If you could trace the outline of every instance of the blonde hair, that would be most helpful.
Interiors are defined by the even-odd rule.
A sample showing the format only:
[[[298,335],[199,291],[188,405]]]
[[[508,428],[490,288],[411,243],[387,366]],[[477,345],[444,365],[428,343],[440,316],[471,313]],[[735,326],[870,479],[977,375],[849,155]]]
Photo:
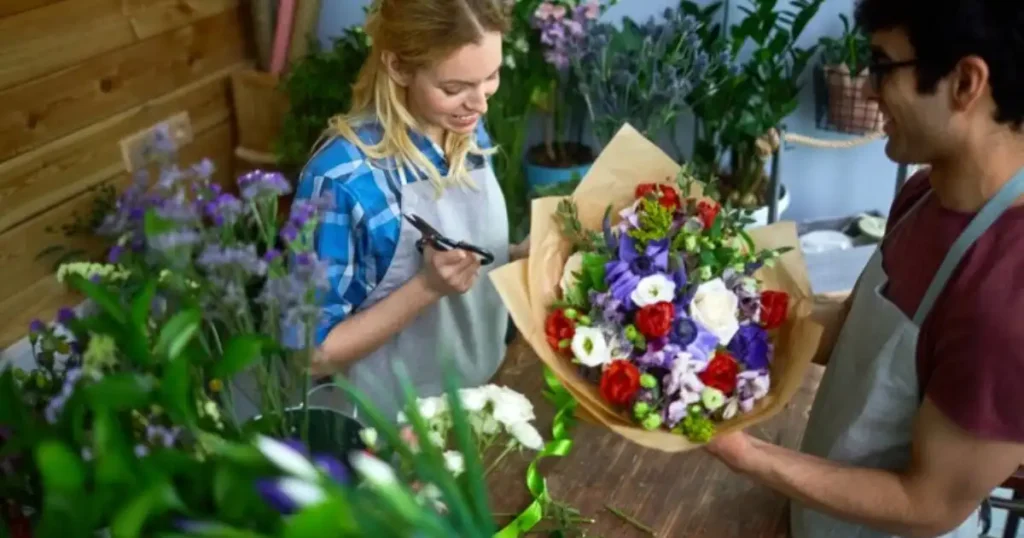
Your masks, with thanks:
[[[418,69],[438,62],[462,46],[478,42],[486,31],[495,31],[505,34],[508,30],[508,19],[505,9],[505,0],[375,0],[367,18],[366,31],[372,43],[370,53],[363,65],[353,86],[351,107],[347,113],[329,119],[325,137],[340,136],[351,142],[370,159],[384,161],[393,158],[398,166],[407,166],[429,178],[439,192],[446,186],[460,184],[475,187],[469,178],[467,155],[491,155],[495,149],[484,150],[478,147],[474,134],[459,134],[448,132],[442,148],[449,165],[448,176],[442,177],[435,165],[414,145],[408,130],[422,128],[407,108],[405,92],[389,75],[382,56],[385,51],[393,53],[404,68]],[[382,137],[376,144],[368,144],[361,140],[354,128],[374,116],[382,127]]]

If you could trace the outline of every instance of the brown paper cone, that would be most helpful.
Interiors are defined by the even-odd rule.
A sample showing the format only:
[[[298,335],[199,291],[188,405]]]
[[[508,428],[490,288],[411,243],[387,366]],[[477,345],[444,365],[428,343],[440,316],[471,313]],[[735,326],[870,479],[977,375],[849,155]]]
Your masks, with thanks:
[[[633,422],[627,413],[609,405],[600,397],[597,386],[583,379],[575,366],[548,346],[544,333],[548,305],[556,299],[563,266],[570,253],[570,244],[562,236],[554,217],[560,197],[549,197],[533,201],[530,257],[492,271],[490,275],[521,333],[540,358],[579,402],[580,407],[596,421],[639,445],[667,452],[685,451],[699,446],[682,436],[664,430],[648,431]],[[773,267],[763,269],[756,275],[764,281],[766,289],[785,291],[791,296],[790,314],[785,324],[772,335],[775,348],[771,370],[771,387],[768,395],[749,412],[717,425],[719,433],[745,428],[766,420],[782,409],[800,387],[807,369],[818,348],[823,328],[810,318],[812,293],[802,253],[796,248],[777,260]],[[635,188],[640,183],[673,182],[680,166],[627,124],[607,146],[573,194],[582,225],[598,230],[608,204],[617,212],[633,201]],[[758,248],[798,247],[796,225],[787,222],[751,230],[751,234]]]

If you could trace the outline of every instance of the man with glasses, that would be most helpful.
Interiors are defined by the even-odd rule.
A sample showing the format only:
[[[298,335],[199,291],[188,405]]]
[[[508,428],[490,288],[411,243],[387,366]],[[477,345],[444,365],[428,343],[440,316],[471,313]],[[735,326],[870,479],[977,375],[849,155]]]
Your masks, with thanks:
[[[792,498],[791,531],[796,538],[918,536],[978,537],[978,507],[1024,460],[1024,132],[1024,2],[1017,0],[861,0],[855,13],[859,25],[870,35],[874,56],[870,70],[874,95],[885,115],[886,153],[893,161],[930,165],[906,183],[891,207],[886,237],[861,276],[849,300],[832,311],[837,331],[799,453],[740,433],[715,438],[707,449],[730,467]]]

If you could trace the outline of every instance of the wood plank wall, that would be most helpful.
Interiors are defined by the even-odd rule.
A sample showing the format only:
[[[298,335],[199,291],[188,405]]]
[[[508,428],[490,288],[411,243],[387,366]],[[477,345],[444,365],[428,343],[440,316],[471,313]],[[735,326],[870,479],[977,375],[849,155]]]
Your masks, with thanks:
[[[60,306],[77,304],[81,300],[62,289],[53,276],[53,260],[37,257],[49,245],[64,244],[98,254],[97,243],[86,238],[69,242],[57,231],[75,215],[89,212],[99,185],[124,185],[129,178],[121,159],[120,140],[179,112],[187,111],[195,134],[194,141],[181,151],[184,165],[207,156],[217,164],[219,181],[230,180],[235,136],[229,83],[230,74],[251,64],[252,51],[245,29],[246,14],[240,0],[0,0],[0,276],[0,350],[24,336],[32,318],[50,320]]]

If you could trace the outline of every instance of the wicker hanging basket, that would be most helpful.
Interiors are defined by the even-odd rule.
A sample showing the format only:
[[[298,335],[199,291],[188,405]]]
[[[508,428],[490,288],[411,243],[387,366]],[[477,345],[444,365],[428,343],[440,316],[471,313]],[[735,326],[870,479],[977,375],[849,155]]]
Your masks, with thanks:
[[[845,64],[838,65],[825,65],[819,69],[819,83],[822,90],[818,96],[825,106],[819,105],[819,127],[851,134],[863,134],[876,132],[882,129],[884,121],[877,102],[868,99],[869,76],[866,70],[854,75]],[[826,114],[820,114],[823,110]]]

